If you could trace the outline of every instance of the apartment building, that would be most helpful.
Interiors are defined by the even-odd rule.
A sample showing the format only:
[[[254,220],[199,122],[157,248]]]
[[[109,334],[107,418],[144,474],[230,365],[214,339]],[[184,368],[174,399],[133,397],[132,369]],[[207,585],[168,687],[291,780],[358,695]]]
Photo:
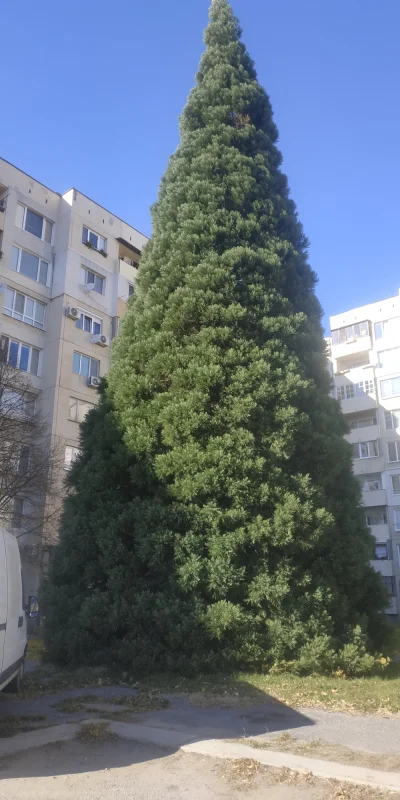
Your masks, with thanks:
[[[80,422],[97,401],[97,387],[101,376],[107,374],[111,341],[118,332],[120,320],[124,315],[128,298],[134,293],[139,261],[146,237],[74,188],[62,194],[48,188],[6,161],[0,158],[0,343],[9,363],[29,376],[35,398],[35,411],[47,419],[52,439],[62,444],[66,470],[77,452]],[[13,528],[20,541],[22,552],[29,552],[31,537],[24,534],[24,508],[17,502]],[[40,570],[27,559],[24,568],[27,592],[35,593]]]
[[[330,358],[335,394],[349,423],[351,431],[347,437],[353,448],[354,472],[360,482],[366,520],[375,538],[375,555],[373,566],[382,576],[391,596],[391,603],[386,612],[392,616],[400,614],[400,295],[370,304],[331,317]]]

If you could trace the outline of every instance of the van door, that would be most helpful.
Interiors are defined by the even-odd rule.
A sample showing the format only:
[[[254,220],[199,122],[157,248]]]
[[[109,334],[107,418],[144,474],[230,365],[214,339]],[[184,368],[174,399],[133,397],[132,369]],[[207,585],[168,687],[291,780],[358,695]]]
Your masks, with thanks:
[[[7,582],[6,559],[4,537],[2,530],[0,530],[0,676],[2,672],[3,656],[7,619]]]
[[[17,670],[22,662],[24,656],[27,638],[26,631],[26,621],[23,606],[21,566],[18,542],[11,534],[5,532],[4,536],[8,577],[8,587],[7,598],[8,602],[7,623],[3,657],[3,665],[2,670],[3,676]]]

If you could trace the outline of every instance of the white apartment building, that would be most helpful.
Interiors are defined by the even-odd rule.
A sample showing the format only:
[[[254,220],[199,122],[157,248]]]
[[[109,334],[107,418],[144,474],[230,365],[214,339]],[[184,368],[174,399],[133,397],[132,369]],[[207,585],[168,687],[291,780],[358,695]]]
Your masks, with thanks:
[[[335,394],[349,423],[351,431],[347,438],[353,447],[354,473],[360,481],[366,520],[375,538],[375,558],[372,564],[380,572],[392,598],[387,614],[400,615],[400,296],[395,296],[372,304],[354,309],[331,317],[330,359],[333,376]]]
[[[70,464],[78,446],[79,425],[86,413],[97,401],[96,385],[109,368],[110,342],[117,333],[129,296],[134,293],[139,260],[146,237],[74,188],[61,195],[45,186],[6,161],[0,158],[0,343],[11,365],[28,374],[35,397],[35,410],[49,420],[49,429],[54,440],[61,442],[65,455],[65,469]],[[24,568],[27,594],[36,593],[39,570],[27,562]],[[13,517],[22,548],[30,542],[24,538],[24,511],[20,503]]]

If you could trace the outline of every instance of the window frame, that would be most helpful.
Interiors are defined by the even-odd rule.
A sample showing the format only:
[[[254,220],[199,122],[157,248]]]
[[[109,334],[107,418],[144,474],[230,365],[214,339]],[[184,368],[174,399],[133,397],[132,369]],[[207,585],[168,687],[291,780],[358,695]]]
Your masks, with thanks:
[[[15,224],[22,229],[28,233],[34,236],[41,241],[43,241],[51,246],[53,241],[54,222],[39,212],[29,207],[22,203],[18,202],[17,205],[17,210],[18,207],[23,209],[22,218],[22,224],[20,225],[18,221],[18,211],[17,211]],[[26,229],[26,219],[28,211],[42,218],[43,223],[42,226],[42,232],[40,237],[30,231]],[[44,235],[46,228],[46,223],[51,226],[50,240],[46,239]]]
[[[375,542],[374,547],[374,560],[379,561],[384,561],[389,560],[389,550],[387,542]],[[377,552],[378,548],[384,548],[385,555],[381,556],[377,556]]]
[[[13,504],[11,522],[11,527],[15,529],[22,529],[22,524],[24,513],[24,499],[20,497],[13,497]],[[16,512],[16,503],[20,503],[20,511]],[[17,520],[17,522],[14,521]]]
[[[27,295],[25,293],[11,287],[7,286],[4,294],[3,313],[8,316],[31,326],[39,330],[45,330],[46,312],[46,304]],[[15,311],[15,308],[10,308],[6,306],[6,297],[8,291],[14,293],[13,306],[15,306],[16,297],[19,295],[24,298],[24,310],[22,314],[19,312]],[[43,324],[36,321],[35,314],[37,306],[43,306]],[[33,315],[31,318],[25,313],[27,301],[31,301],[33,304]],[[32,319],[32,322],[28,321]]]
[[[392,598],[397,596],[397,592],[396,581],[395,576],[385,576],[381,575],[382,580],[385,586],[388,590],[389,594]],[[391,586],[388,585],[390,582]]]
[[[388,525],[388,518],[386,510],[384,508],[383,512],[379,512],[379,516],[383,517],[377,522],[371,522],[368,520],[374,518],[374,513],[378,514],[373,507],[371,513],[365,513],[365,517],[366,523],[368,527],[374,527],[382,525]]]
[[[376,415],[371,417],[367,417],[363,419],[358,420],[354,420],[354,421],[350,423],[351,430],[355,430],[369,427],[373,427],[377,425],[377,419]],[[364,423],[364,422],[369,424],[361,424],[360,426],[360,422]]]
[[[83,225],[82,230],[82,242],[85,246],[89,242],[92,246],[92,248],[98,252],[103,252],[107,254],[108,250],[107,249],[108,239],[102,236],[86,225]],[[98,242],[96,246],[90,239],[90,235],[96,238]],[[103,246],[99,247],[99,243],[100,241],[104,243],[104,248]],[[88,232],[85,239],[84,231]]]
[[[69,401],[69,420],[77,423],[81,425],[86,416],[92,409],[96,407],[96,404],[92,403],[88,401],[77,398],[70,396]],[[79,419],[80,414],[79,413],[79,404],[90,406],[84,415]],[[72,405],[71,401],[74,401],[76,410],[74,417],[71,413],[71,405]]]
[[[14,272],[16,272],[26,278],[50,289],[52,274],[51,263],[42,258],[37,254],[17,245],[13,244],[12,249],[18,250],[18,255],[15,268],[9,265],[9,268]],[[38,260],[37,271],[37,275],[35,279],[21,271],[21,267],[22,253],[24,252]],[[41,266],[43,264],[47,266],[46,281],[45,283],[39,279]]]
[[[103,331],[103,319],[92,314],[92,313],[80,308],[77,308],[80,314],[80,318],[76,322],[75,324],[78,329],[88,333],[92,335],[99,334],[101,335]],[[84,318],[90,319],[90,330],[88,331],[84,326]],[[100,325],[100,331],[94,331],[93,328],[94,324]]]
[[[331,331],[332,343],[335,346],[339,344],[345,344],[353,342],[370,335],[370,330],[368,320],[362,320],[361,322],[357,322]],[[364,332],[362,332],[362,326],[367,326],[363,328]],[[359,333],[357,333],[357,328],[359,329]]]
[[[93,357],[87,354],[83,353],[74,350],[73,355],[72,372],[80,377],[85,377],[87,380],[91,377],[100,377],[100,360]],[[81,372],[82,362],[82,358],[88,358],[89,364],[88,373],[86,374]],[[79,372],[74,371],[74,361],[75,355],[79,356]],[[98,365],[98,369],[97,374],[92,374],[91,367],[92,362],[96,362]]]
[[[94,286],[93,291],[101,295],[99,296],[104,296],[105,292],[106,281],[106,277],[98,273],[94,270],[82,264],[82,270],[84,274],[84,287],[93,284]],[[96,286],[96,280],[102,281],[101,285],[102,289],[100,292]],[[89,281],[88,278],[89,273],[94,277],[94,281]]]
[[[71,445],[66,445],[64,453],[64,470],[69,471],[73,465],[73,464],[77,457],[81,454],[81,450],[79,447]],[[67,457],[67,451],[71,451],[69,459]]]
[[[5,334],[2,334],[0,338],[0,349],[3,351],[4,347],[1,343],[8,339],[7,356],[7,364],[12,367],[21,371],[28,373],[37,377],[41,377],[42,358],[43,350],[35,347],[27,343],[23,342]],[[28,365],[26,370],[20,368],[21,358],[22,347],[29,349]],[[9,359],[10,353],[10,348],[11,344],[16,344],[18,348],[17,360],[16,364],[10,363]],[[32,356],[34,351],[38,353],[37,370],[36,372],[31,372],[32,360]]]
[[[376,458],[381,455],[380,448],[380,442],[381,441],[378,439],[362,442],[357,442],[352,444],[353,452],[353,460],[362,460],[370,458]],[[368,446],[368,455],[362,456],[363,455],[354,456],[355,448],[359,448],[359,455],[361,452],[361,447],[366,445]],[[371,456],[371,445],[377,443],[377,453]]]
[[[396,507],[398,508],[393,508],[393,523],[395,532],[399,532],[400,530],[400,507]],[[398,514],[398,520],[397,522],[396,514]]]
[[[400,373],[399,375],[395,375],[389,378],[382,379],[380,382],[380,395],[382,399],[388,399],[394,397],[400,396]],[[399,382],[398,390],[393,391],[393,386],[390,394],[384,393],[383,388],[383,384],[392,384],[394,380]]]
[[[387,442],[388,456],[388,462],[391,463],[398,463],[400,460],[400,442],[396,441],[392,441],[394,442]],[[397,457],[395,461],[390,458],[390,447],[393,446],[397,449],[396,450]]]
[[[377,477],[372,477],[372,475],[363,475],[361,480],[359,477],[361,491],[367,493],[375,491],[379,491],[383,489],[382,476],[381,474]],[[373,484],[374,483],[378,483],[379,485],[373,488],[369,488],[369,484]],[[365,488],[365,485],[368,485],[368,488]]]

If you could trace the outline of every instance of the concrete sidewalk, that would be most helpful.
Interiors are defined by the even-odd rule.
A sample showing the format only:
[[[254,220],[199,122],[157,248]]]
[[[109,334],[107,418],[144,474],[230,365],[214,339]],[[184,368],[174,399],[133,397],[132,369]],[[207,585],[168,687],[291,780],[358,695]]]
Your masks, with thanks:
[[[193,740],[193,735],[180,733],[176,731],[144,726],[139,724],[111,721],[107,723],[111,732],[123,739],[155,746],[170,752],[180,750],[185,753],[200,755],[215,759],[231,760],[242,759],[250,759],[266,767],[284,768],[301,773],[310,774],[319,778],[368,786],[378,790],[400,791],[400,773],[382,771],[301,756],[285,752],[258,750],[244,744],[217,739]],[[80,724],[71,723],[15,736],[0,741],[0,757],[4,758],[13,754],[59,742],[66,742],[75,739],[80,729]],[[98,723],[100,719],[85,719],[84,723]]]

